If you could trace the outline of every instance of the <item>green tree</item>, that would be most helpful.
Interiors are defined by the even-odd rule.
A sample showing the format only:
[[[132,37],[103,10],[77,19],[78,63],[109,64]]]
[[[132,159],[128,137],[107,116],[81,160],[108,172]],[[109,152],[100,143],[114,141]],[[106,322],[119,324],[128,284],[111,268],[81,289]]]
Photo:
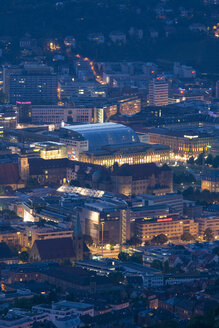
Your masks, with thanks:
[[[212,154],[209,154],[205,161],[206,164],[209,165],[213,165],[213,158]]]
[[[213,162],[213,166],[214,168],[218,168],[219,166],[219,156],[218,155],[214,158]]]
[[[214,235],[213,232],[210,228],[208,228],[204,231],[203,238],[203,239],[209,242],[213,240],[214,239]]]
[[[118,259],[123,262],[129,261],[129,255],[128,254],[124,252],[120,252],[118,255]]]
[[[192,157],[190,157],[187,161],[188,164],[194,165],[195,163],[193,155]]]
[[[136,246],[141,244],[141,240],[137,237],[135,236],[133,237],[128,241],[127,242],[129,245]]]
[[[213,253],[219,256],[219,247],[215,247],[213,250]]]
[[[194,240],[194,237],[188,232],[184,232],[181,236],[181,240],[184,241],[189,241]]]
[[[29,257],[29,256],[28,252],[24,251],[22,251],[19,255],[19,259],[23,262],[27,262]]]
[[[195,161],[195,163],[198,165],[202,165],[204,161],[204,155],[202,152],[201,155],[200,153],[198,157]]]
[[[80,182],[77,180],[71,180],[70,182],[70,186],[73,186],[80,187]]]
[[[123,283],[124,281],[124,276],[121,272],[117,271],[113,272],[109,274],[109,279],[114,283]]]
[[[160,234],[158,235],[153,237],[151,241],[154,245],[155,244],[161,245],[167,243],[168,239],[168,237],[164,234]]]
[[[89,235],[83,235],[83,239],[86,244],[86,245],[91,246],[93,244],[93,240],[91,236]]]
[[[156,259],[152,261],[151,266],[152,267],[159,270],[163,270],[163,265],[162,261],[158,260],[157,261]]]
[[[134,254],[133,255],[129,257],[129,261],[138,263],[139,264],[143,264],[143,260],[142,256],[138,255],[136,253]]]

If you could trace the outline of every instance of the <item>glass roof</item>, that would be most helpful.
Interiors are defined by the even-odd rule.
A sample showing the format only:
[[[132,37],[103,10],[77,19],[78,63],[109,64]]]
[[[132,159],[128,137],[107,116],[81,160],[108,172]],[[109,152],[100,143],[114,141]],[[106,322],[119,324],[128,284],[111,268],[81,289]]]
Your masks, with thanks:
[[[66,126],[65,128],[72,131],[80,134],[89,141],[89,150],[95,150],[99,149],[104,146],[109,145],[117,145],[122,144],[124,145],[132,143],[139,143],[139,139],[135,131],[128,127],[124,125],[115,123],[98,123],[96,124],[88,124],[72,126]]]

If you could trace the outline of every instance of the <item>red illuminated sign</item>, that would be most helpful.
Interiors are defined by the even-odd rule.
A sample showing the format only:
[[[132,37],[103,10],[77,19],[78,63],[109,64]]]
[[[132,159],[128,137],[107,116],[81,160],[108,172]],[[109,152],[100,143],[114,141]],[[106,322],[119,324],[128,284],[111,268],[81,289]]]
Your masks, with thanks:
[[[31,104],[31,102],[24,102],[16,101],[17,104],[28,105],[26,104]]]
[[[157,219],[157,222],[161,222],[172,221],[172,218],[165,218],[161,219]]]

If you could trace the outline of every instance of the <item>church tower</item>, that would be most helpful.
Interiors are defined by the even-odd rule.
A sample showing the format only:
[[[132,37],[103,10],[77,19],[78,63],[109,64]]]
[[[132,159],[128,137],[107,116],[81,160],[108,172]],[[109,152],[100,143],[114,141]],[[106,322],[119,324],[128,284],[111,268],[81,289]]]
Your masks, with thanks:
[[[25,154],[20,154],[18,159],[19,165],[19,173],[22,180],[26,182],[28,180],[29,176],[29,167],[28,156]]]
[[[75,252],[75,259],[76,261],[85,259],[84,258],[84,247],[83,236],[81,228],[80,221],[79,212],[77,215],[76,223],[74,231],[73,239],[73,243]]]

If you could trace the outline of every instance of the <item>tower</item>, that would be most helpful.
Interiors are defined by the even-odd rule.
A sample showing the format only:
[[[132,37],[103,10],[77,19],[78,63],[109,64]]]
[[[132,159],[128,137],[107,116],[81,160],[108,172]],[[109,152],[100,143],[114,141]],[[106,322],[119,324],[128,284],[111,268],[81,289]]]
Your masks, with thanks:
[[[22,180],[26,182],[28,180],[29,176],[29,167],[28,156],[25,154],[20,154],[18,161],[19,161],[19,173]]]
[[[81,229],[79,213],[77,215],[76,223],[74,231],[73,242],[75,253],[75,259],[76,261],[81,260],[83,260],[84,256],[84,246],[83,237]]]

